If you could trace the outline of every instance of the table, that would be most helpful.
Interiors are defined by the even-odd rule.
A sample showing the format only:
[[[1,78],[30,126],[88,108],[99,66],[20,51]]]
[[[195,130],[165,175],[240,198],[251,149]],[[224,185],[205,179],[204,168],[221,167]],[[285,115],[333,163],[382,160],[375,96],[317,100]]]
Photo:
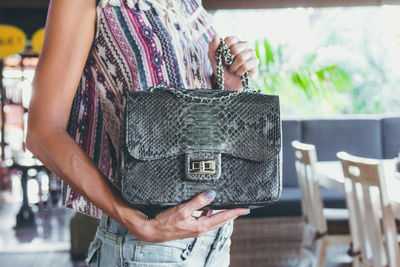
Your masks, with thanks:
[[[341,164],[339,161],[321,161],[316,163],[316,171],[319,176],[319,182],[320,186],[332,189],[339,192],[345,194],[344,185],[344,179]],[[400,220],[400,177],[395,177],[395,160],[391,159],[386,159],[381,161],[383,163],[384,171],[388,187],[389,198],[391,199],[393,212],[395,217]]]

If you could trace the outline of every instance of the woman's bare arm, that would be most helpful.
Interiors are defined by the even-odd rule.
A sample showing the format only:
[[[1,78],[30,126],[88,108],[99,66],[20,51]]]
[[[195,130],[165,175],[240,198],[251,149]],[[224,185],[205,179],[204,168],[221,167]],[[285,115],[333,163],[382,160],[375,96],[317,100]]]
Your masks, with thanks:
[[[119,193],[93,163],[86,153],[68,134],[66,130],[72,103],[94,38],[96,17],[95,0],[51,0],[46,25],[44,42],[37,66],[33,83],[33,91],[28,113],[28,129],[26,141],[27,148],[47,167],[59,177],[91,201],[104,212],[128,228],[128,230],[139,238],[146,241],[159,241],[196,236],[200,235],[242,214],[247,209],[234,209],[218,213],[209,217],[196,220],[191,216],[192,212],[210,203],[213,199],[208,199],[204,193],[197,195],[193,200],[170,209],[160,214],[153,220],[147,220],[145,215],[139,211],[131,208],[122,200]]]
[[[113,189],[87,155],[66,132],[71,106],[94,36],[96,15],[95,2],[86,0],[55,0],[50,3],[46,26],[44,43],[37,66],[33,83],[33,91],[28,114],[28,131],[26,141],[27,148],[49,168],[54,173],[95,203],[105,212],[115,218],[119,217],[117,205],[123,205]]]

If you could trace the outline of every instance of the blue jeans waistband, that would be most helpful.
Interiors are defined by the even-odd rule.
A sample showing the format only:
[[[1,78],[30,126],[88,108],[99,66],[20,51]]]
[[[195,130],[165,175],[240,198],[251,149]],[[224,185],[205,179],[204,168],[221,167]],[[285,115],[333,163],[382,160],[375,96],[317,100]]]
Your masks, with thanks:
[[[185,248],[182,258],[190,256],[195,251],[204,251],[204,248],[209,248],[204,256],[206,260],[205,266],[213,266],[212,262],[214,261],[222,255],[221,253],[226,244],[230,239],[233,229],[233,220],[220,227],[212,230],[203,234],[201,237],[180,239],[168,241],[163,244],[170,246]],[[136,244],[141,242],[125,228],[112,218],[104,213],[99,224],[96,235],[101,239],[105,239],[110,244],[115,244],[112,246],[118,246],[122,244]],[[123,250],[123,255],[129,258],[130,249]]]

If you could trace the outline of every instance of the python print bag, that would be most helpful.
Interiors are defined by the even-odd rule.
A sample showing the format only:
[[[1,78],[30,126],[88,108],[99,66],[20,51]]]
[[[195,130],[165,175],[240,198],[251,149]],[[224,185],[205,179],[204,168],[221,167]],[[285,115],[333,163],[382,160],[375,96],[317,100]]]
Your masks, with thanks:
[[[120,184],[122,197],[131,205],[138,208],[165,208],[185,202],[197,194],[209,189],[216,190],[216,197],[207,208],[220,209],[243,207],[253,208],[265,206],[275,201],[280,197],[282,185],[281,176],[281,128],[279,96],[262,94],[249,86],[249,78],[246,72],[242,77],[243,91],[224,90],[224,76],[222,64],[231,65],[234,59],[222,38],[221,43],[216,53],[217,63],[217,82],[220,89],[197,89],[169,88],[160,84],[145,91],[131,92],[127,95],[124,123],[121,133],[121,151],[122,155]]]

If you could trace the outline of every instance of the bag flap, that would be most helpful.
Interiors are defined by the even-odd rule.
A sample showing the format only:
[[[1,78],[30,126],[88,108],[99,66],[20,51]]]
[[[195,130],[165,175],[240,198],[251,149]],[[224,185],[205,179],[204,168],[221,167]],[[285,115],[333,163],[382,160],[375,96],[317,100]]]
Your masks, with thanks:
[[[129,153],[135,158],[143,160],[158,159],[193,152],[208,152],[225,153],[234,156],[256,161],[261,161],[277,154],[281,148],[281,127],[279,101],[279,96],[245,92],[237,94],[225,99],[206,103],[180,96],[170,90],[162,89],[151,91],[128,92],[127,99],[124,126],[125,144]],[[187,96],[191,95],[217,97],[234,93],[235,91],[204,89],[171,89],[181,91]]]

